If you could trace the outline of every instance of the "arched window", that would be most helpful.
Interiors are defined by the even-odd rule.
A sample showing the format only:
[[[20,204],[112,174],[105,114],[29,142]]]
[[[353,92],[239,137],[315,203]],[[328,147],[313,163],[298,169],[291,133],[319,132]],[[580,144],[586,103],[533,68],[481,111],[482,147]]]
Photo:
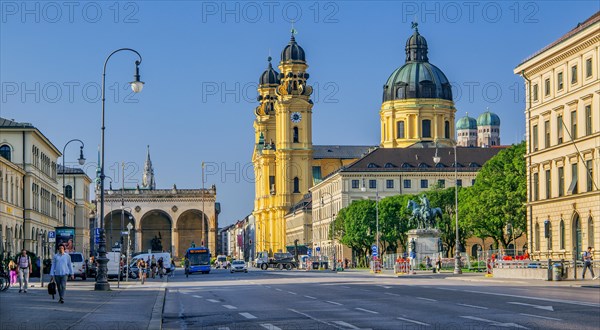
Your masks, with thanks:
[[[592,217],[590,216],[588,219],[588,246],[594,248],[594,226]]]
[[[535,240],[535,250],[540,251],[540,228],[539,223],[536,223],[535,228],[534,238]]]
[[[565,228],[564,221],[565,220],[561,219],[559,227],[559,249],[564,250],[565,248]]]
[[[422,121],[422,128],[421,130],[423,139],[424,138],[431,138],[431,120],[427,119],[423,120]]]
[[[444,137],[447,139],[451,138],[450,137],[450,123],[449,121],[445,121],[444,126]]]
[[[65,188],[65,197],[71,199],[73,198],[72,186],[71,185],[67,185]]]
[[[298,127],[294,126],[296,127],[293,127],[293,143],[298,143],[299,141],[299,132]]]
[[[299,178],[297,177],[296,176],[293,180],[293,193],[300,193],[299,186]]]
[[[9,161],[11,161],[11,150],[10,146],[6,145],[2,145],[1,147],[0,145],[0,156],[1,156]]]

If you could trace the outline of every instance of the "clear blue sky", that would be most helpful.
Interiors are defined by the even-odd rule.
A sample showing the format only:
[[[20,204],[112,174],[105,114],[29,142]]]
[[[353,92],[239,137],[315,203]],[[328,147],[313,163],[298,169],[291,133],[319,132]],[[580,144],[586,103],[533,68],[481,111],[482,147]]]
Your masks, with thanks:
[[[428,41],[430,62],[442,69],[453,84],[458,118],[467,112],[476,117],[488,107],[502,118],[501,143],[510,144],[521,140],[525,131],[523,80],[512,72],[522,60],[555,40],[600,9],[597,1],[481,2],[385,2],[363,1],[329,2],[226,2],[160,1],[128,2],[83,2],[73,6],[70,2],[17,2],[1,1],[0,78],[2,89],[0,116],[35,124],[60,150],[69,139],[80,138],[86,143],[86,172],[93,178],[100,139],[101,106],[99,94],[103,62],[110,52],[121,47],[134,48],[142,54],[141,76],[146,85],[142,93],[131,97],[126,82],[133,80],[134,54],[122,53],[111,58],[107,71],[106,140],[106,173],[118,180],[116,163],[127,162],[126,187],[140,183],[146,146],[150,145],[158,188],[197,188],[201,186],[201,161],[207,162],[206,186],[216,184],[222,211],[219,225],[224,226],[248,215],[254,206],[251,159],[254,137],[253,126],[257,79],[266,67],[266,59],[270,51],[276,63],[289,39],[292,19],[298,32],[296,39],[305,50],[311,76],[309,82],[315,85],[313,124],[313,144],[374,145],[379,143],[379,114],[383,84],[394,70],[405,62],[404,44],[411,33],[410,22],[417,19],[421,33]],[[77,146],[71,145],[66,154],[68,163],[77,159]]]

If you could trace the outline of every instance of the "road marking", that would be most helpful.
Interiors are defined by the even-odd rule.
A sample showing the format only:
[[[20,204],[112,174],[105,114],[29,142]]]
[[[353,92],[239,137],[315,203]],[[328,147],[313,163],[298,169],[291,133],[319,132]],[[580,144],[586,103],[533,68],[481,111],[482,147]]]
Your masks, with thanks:
[[[207,301],[215,303],[218,303],[220,301],[213,299],[207,299]]]
[[[343,305],[341,303],[330,301],[325,301],[328,303],[336,305]]]
[[[230,328],[228,327],[222,327],[218,328],[218,330],[230,330]]]
[[[399,317],[396,318],[403,321],[404,321],[421,325],[425,326],[429,326],[431,325],[423,322],[422,322],[410,319]]]
[[[297,295],[297,293],[289,291],[286,291],[289,293],[293,295]]]
[[[318,299],[315,297],[305,295],[304,297],[311,299]]]
[[[351,329],[361,329],[353,325],[343,321],[332,321],[332,322],[345,327]]]
[[[435,302],[438,300],[428,298],[420,297],[415,297],[418,299],[428,301]]]
[[[249,313],[246,312],[242,313],[238,313],[248,319],[256,319],[257,317]]]
[[[501,293],[496,293],[480,291],[472,290],[462,290],[460,291],[479,294],[483,294],[501,296],[516,298],[544,301],[567,304],[592,307],[600,308],[600,303],[591,303],[578,301],[566,300],[561,300],[548,298],[534,297],[518,295],[507,294]]]
[[[201,296],[197,295],[193,295],[193,297],[198,298],[204,298]]]
[[[280,330],[282,329],[271,324],[260,324],[263,328],[271,330]]]
[[[480,309],[483,309],[487,310],[489,308],[481,306],[477,306],[473,305],[465,304],[458,303],[457,305],[464,306],[464,307],[468,307]]]
[[[386,289],[390,289],[392,287],[388,286],[382,285],[376,285],[378,286]]]
[[[482,322],[491,323],[491,325],[503,327],[514,327],[524,329],[529,329],[525,327],[515,323],[503,323],[496,321],[481,318],[472,316],[459,316],[462,318],[478,321]]]
[[[282,289],[277,288],[274,290],[280,291],[284,291]]]
[[[358,310],[374,314],[379,314],[379,312],[369,310],[361,308],[356,308],[354,309]]]
[[[399,294],[391,293],[387,292],[383,294],[394,296],[401,296]]]
[[[266,288],[271,288],[271,286],[265,285]]]
[[[519,305],[528,306],[549,311],[554,311],[552,306],[545,306],[529,304],[525,303],[517,302],[506,302],[509,304]]]
[[[311,316],[305,313],[298,311],[294,309],[287,309],[293,312],[304,316],[310,319],[333,327],[338,329],[342,329],[342,328],[326,321],[321,320]]]
[[[351,287],[345,286],[340,286],[340,287],[349,289]],[[343,322],[343,321],[339,321],[342,322]],[[346,322],[344,322],[344,323],[345,323]]]
[[[531,314],[521,313],[519,314],[522,315],[530,317],[534,317],[544,319],[551,320],[562,321],[562,319],[555,318],[542,316],[535,315]]]
[[[224,307],[230,309],[237,309],[237,307],[230,305],[221,305]]]

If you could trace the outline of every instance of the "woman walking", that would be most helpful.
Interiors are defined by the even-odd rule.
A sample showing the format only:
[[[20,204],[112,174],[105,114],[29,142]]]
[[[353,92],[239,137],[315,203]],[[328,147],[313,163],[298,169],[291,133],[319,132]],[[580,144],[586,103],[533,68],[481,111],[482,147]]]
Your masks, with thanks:
[[[17,264],[12,260],[11,259],[8,266],[10,278],[10,285],[11,287],[17,283],[17,277],[18,273]]]
[[[137,263],[138,271],[142,286],[145,282],[146,274],[146,269],[147,265],[145,261],[143,259],[139,259]]]

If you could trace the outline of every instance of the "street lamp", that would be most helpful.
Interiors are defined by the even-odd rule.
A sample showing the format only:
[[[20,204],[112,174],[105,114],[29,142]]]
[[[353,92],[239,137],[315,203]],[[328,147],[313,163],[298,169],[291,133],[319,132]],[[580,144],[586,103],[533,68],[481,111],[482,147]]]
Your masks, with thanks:
[[[65,174],[66,170],[65,163],[65,155],[66,147],[72,142],[77,141],[81,143],[80,150],[80,156],[78,160],[79,165],[84,165],[86,160],[83,155],[83,152],[84,144],[81,140],[77,139],[73,139],[69,141],[68,141],[63,148],[62,159],[62,179],[63,197],[63,201],[62,205],[63,211],[62,215],[63,217],[63,226],[67,227],[66,226],[66,206],[65,201],[66,189]]]
[[[100,178],[100,210],[101,224],[100,228],[99,255],[97,259],[98,263],[98,276],[96,277],[95,290],[100,291],[106,291],[110,290],[110,285],[108,281],[107,267],[108,259],[106,256],[106,240],[104,226],[104,176],[105,140],[105,81],[107,64],[110,58],[116,53],[122,51],[127,51],[135,53],[139,58],[135,62],[135,70],[134,81],[130,82],[133,92],[138,93],[143,89],[144,83],[140,81],[139,66],[142,61],[141,55],[135,50],[128,48],[122,48],[114,51],[106,58],[103,68],[102,83],[102,114],[101,137],[101,155]]]
[[[330,229],[332,234],[331,241],[332,250],[333,256],[333,269],[331,270],[335,271],[337,269],[336,264],[336,257],[335,240],[333,236],[333,230],[331,230],[333,224],[335,220],[335,218],[332,211],[333,197],[330,192],[321,192],[321,206],[324,206],[324,196],[322,195],[329,195],[330,200],[329,205],[330,203],[330,215],[332,216],[332,220],[330,224]]]
[[[457,144],[454,142],[452,142],[454,151],[454,165],[455,197],[455,225],[456,229],[455,236],[455,255],[454,274],[463,274],[460,266],[460,259],[459,248],[460,244],[459,237],[458,211],[458,187],[457,170],[458,166],[457,161]],[[438,156],[437,141],[436,142],[436,150],[434,155],[433,160],[436,165],[441,161],[441,157]]]

